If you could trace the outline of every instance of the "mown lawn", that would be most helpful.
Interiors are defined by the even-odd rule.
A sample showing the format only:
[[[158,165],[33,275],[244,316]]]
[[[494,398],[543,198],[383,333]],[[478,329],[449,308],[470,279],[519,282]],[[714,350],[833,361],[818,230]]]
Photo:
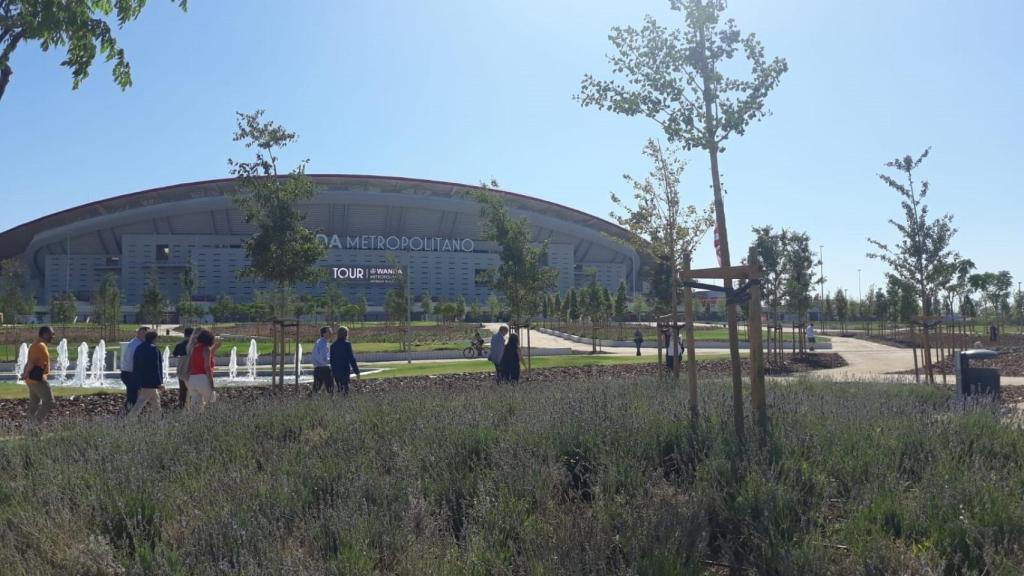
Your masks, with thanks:
[[[54,396],[58,397],[105,393],[117,393],[118,389],[102,388],[68,387],[53,386],[52,389]],[[0,383],[0,400],[19,399],[28,397],[27,387],[23,383],[5,382]]]
[[[637,327],[636,325],[625,325],[621,326],[599,326],[596,332],[599,339],[632,341]],[[727,328],[699,327],[694,332],[695,341],[705,341],[728,342],[728,332]],[[544,323],[545,327],[587,338],[593,338],[594,332],[590,326],[585,324],[558,324]],[[652,326],[640,326],[645,342],[655,342],[657,338],[657,332]],[[748,340],[749,335],[745,326],[740,326],[738,331],[740,340],[744,341]],[[792,338],[791,330],[786,330],[783,335],[786,342],[790,342]],[[817,342],[830,342],[830,338],[818,335]],[[769,334],[767,330],[762,331],[763,337],[767,339]]]
[[[692,422],[680,389],[657,380],[581,379],[454,391],[426,389],[354,395],[331,402],[293,397],[214,406],[203,415],[169,414],[161,421],[77,423],[0,443],[0,564],[8,574],[674,574],[733,573],[782,574],[1018,574],[1024,562],[1024,430],[1004,422],[992,405],[962,410],[942,391],[930,387],[800,382],[768,385],[772,427],[764,448],[734,439],[729,384],[702,382],[702,417]]]

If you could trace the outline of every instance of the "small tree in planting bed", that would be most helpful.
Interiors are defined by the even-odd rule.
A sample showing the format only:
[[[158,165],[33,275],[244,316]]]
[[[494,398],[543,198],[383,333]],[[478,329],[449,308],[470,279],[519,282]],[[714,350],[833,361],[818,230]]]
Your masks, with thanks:
[[[899,194],[903,211],[903,221],[889,220],[899,234],[899,243],[894,245],[869,238],[868,242],[878,250],[867,254],[868,258],[879,259],[890,266],[889,276],[905,283],[915,291],[914,295],[921,305],[925,316],[934,314],[938,292],[950,282],[956,268],[954,264],[960,257],[949,245],[957,230],[952,226],[953,216],[948,213],[933,220],[929,219],[929,209],[925,201],[930,189],[928,181],[915,182],[914,173],[928,156],[930,149],[926,149],[918,158],[908,155],[884,164],[900,173],[900,179],[884,174],[879,174],[880,179]]]
[[[72,294],[60,294],[51,298],[49,305],[49,309],[51,322],[58,324],[67,324],[71,323],[75,320],[77,313],[75,298]]]
[[[694,204],[683,205],[679,185],[686,164],[671,151],[667,151],[655,140],[649,139],[643,153],[651,160],[653,166],[648,176],[641,181],[628,175],[624,177],[632,187],[635,207],[628,206],[619,196],[612,194],[611,199],[625,214],[612,213],[611,217],[630,232],[630,241],[637,250],[651,253],[658,261],[667,263],[669,273],[670,301],[669,309],[673,326],[679,325],[678,279],[685,255],[692,252],[713,223],[713,216],[710,208],[700,210]],[[678,379],[680,362],[675,362],[673,372]]]
[[[526,218],[512,218],[502,198],[484,185],[479,190],[469,191],[469,195],[479,203],[482,223],[485,227],[482,233],[484,239],[494,242],[499,246],[501,262],[497,269],[483,272],[480,279],[491,288],[501,294],[512,322],[519,323],[527,322],[540,312],[542,300],[548,292],[557,286],[558,271],[542,265],[547,253],[547,242],[535,246],[529,222]],[[496,187],[498,183],[492,180],[490,187]]]
[[[671,9],[684,15],[684,28],[678,29],[661,26],[652,16],[646,16],[643,28],[615,27],[609,38],[616,51],[608,60],[620,81],[599,80],[589,75],[583,78],[579,100],[585,106],[593,106],[629,116],[641,115],[656,121],[672,143],[681,144],[686,150],[701,149],[708,153],[714,199],[716,227],[720,243],[720,265],[727,267],[731,264],[724,206],[724,194],[719,168],[719,154],[725,151],[725,143],[731,135],[743,135],[750,124],[766,116],[765,100],[789,67],[783,58],[767,59],[760,41],[752,34],[743,37],[732,19],[723,19],[726,0],[670,0]],[[736,434],[743,437],[743,399],[736,306],[727,306]],[[731,77],[724,74],[722,68],[731,69],[730,63],[741,52],[751,67],[749,77]],[[732,294],[732,281],[726,277],[726,294]]]
[[[316,186],[304,173],[308,160],[304,160],[286,176],[281,176],[278,167],[278,155],[282,149],[297,140],[296,134],[273,122],[263,120],[263,109],[250,114],[237,113],[237,128],[233,139],[244,144],[246,149],[255,149],[255,158],[249,162],[228,161],[237,182],[237,189],[233,194],[234,201],[242,212],[246,223],[256,226],[257,230],[254,235],[245,241],[245,248],[250,264],[242,271],[242,275],[263,280],[274,284],[275,314],[284,314],[284,301],[295,282],[317,282],[321,275],[315,265],[325,252],[325,247],[317,241],[314,233],[303,225],[304,216],[296,207],[298,203],[313,198]]]
[[[805,233],[799,233],[789,232],[787,236],[784,263],[786,274],[784,289],[787,302],[790,308],[796,315],[798,323],[806,325],[807,315],[811,300],[810,292],[815,280],[814,268],[817,264],[810,247],[809,236]],[[800,337],[800,352],[804,353],[804,339]]]
[[[15,323],[17,316],[31,314],[34,303],[27,288],[28,284],[28,277],[24,264],[20,261],[12,259],[7,259],[0,262],[0,312],[3,316],[5,323]]]

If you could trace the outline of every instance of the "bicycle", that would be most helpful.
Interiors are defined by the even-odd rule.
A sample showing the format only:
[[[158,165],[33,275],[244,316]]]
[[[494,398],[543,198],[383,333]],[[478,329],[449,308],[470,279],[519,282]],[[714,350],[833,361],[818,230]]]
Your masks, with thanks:
[[[463,350],[463,357],[467,359],[486,357],[489,353],[489,347],[481,344],[472,344]]]

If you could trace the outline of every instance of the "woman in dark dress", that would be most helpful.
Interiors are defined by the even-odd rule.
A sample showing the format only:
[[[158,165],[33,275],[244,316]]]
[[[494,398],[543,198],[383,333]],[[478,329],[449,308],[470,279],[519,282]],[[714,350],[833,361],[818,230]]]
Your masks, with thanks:
[[[499,381],[506,383],[517,383],[520,376],[520,365],[524,363],[519,346],[518,334],[513,333],[509,335],[499,366]]]

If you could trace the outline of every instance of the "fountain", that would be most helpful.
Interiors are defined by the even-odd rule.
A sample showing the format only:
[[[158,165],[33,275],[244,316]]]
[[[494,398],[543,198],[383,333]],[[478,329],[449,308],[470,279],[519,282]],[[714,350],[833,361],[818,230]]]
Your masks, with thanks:
[[[237,378],[238,367],[237,362],[237,347],[232,346],[230,353],[230,356],[228,368],[229,376],[229,380],[236,380]]]
[[[298,344],[296,354],[296,370],[297,378],[301,381],[302,373],[302,367],[303,349],[301,344]]]
[[[23,372],[28,362],[28,346],[26,343],[22,343],[19,348],[18,354],[15,366],[15,375],[16,379],[20,380]]]
[[[67,372],[69,363],[67,339],[61,339],[57,348],[57,373],[60,384],[65,384],[67,377]]]
[[[101,386],[105,385],[106,359],[106,354],[105,341],[101,339],[97,344],[93,352],[89,379],[90,383]]]
[[[171,380],[170,357],[170,351],[169,347],[164,347],[162,360],[163,370],[163,379],[165,382]]]
[[[255,381],[257,374],[257,363],[259,355],[256,339],[251,339],[246,360],[246,364],[248,372],[248,380]]]
[[[89,358],[89,346],[83,341],[78,348],[78,354],[75,366],[75,372],[72,384],[79,386],[83,386],[86,382],[88,376]]]

